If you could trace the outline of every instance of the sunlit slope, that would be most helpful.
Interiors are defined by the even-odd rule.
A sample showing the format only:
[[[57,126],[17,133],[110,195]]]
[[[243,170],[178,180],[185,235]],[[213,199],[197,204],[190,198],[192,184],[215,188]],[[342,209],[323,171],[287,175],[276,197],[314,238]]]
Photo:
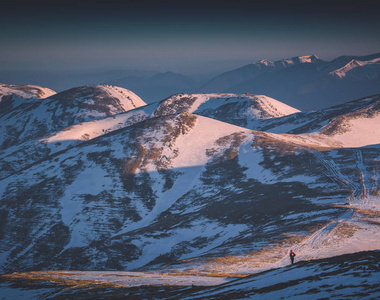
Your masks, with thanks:
[[[45,143],[43,139],[52,134],[63,131],[68,127],[76,124],[115,115],[146,104],[132,92],[125,89],[109,86],[86,86],[71,89],[67,91],[59,93],[45,99],[13,97],[1,102],[2,108],[0,115],[0,129],[2,133],[0,137],[0,152],[2,159],[1,163],[0,178],[3,178],[32,163],[51,154],[52,150],[50,146]]]
[[[54,267],[70,269],[132,269],[150,265],[169,264],[183,259],[205,256],[210,258],[228,255],[245,255],[275,245],[295,245],[323,226],[338,218],[349,210],[343,204],[353,197],[359,198],[363,188],[369,196],[378,193],[378,183],[374,172],[377,167],[377,148],[360,150],[362,173],[358,172],[357,151],[349,150],[322,153],[272,134],[257,132],[193,114],[182,114],[150,119],[103,135],[45,159],[1,181],[2,245],[1,268],[7,272],[23,269]],[[356,178],[362,175],[368,179],[363,186],[355,184]],[[273,260],[280,259],[283,254],[279,253]],[[372,189],[368,188],[369,183],[374,184]]]
[[[225,94],[179,94],[149,105],[143,105],[143,101],[131,92],[117,87],[101,86],[85,86],[63,92],[42,102],[33,101],[29,103],[22,102],[18,105],[14,103],[2,114],[4,132],[3,143],[3,161],[1,165],[1,177],[3,178],[44,157],[115,130],[130,126],[147,119],[185,112],[202,115],[233,124],[254,129],[258,129],[261,121],[275,118],[299,111],[275,100],[264,96]]]
[[[36,98],[41,99],[49,97],[55,94],[56,94],[56,92],[48,88],[39,86],[31,85],[19,85],[1,84],[0,82],[0,103],[3,101],[8,101],[13,97],[21,97],[27,99],[32,98]]]

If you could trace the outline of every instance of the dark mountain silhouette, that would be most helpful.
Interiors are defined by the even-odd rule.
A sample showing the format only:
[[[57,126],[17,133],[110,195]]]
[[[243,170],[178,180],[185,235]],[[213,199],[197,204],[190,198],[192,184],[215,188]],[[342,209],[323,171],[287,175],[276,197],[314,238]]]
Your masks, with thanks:
[[[335,104],[342,104],[348,100],[352,100],[380,92],[380,53],[367,56],[343,56],[329,62],[320,60],[314,56],[295,58],[274,62],[262,61],[219,75],[202,87],[201,91],[243,93],[263,94],[303,110],[318,109],[325,108]]]

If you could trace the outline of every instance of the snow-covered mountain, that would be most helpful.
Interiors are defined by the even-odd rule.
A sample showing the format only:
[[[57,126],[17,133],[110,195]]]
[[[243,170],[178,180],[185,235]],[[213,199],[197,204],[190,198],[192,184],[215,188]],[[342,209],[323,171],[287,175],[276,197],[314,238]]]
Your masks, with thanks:
[[[253,128],[259,120],[270,119],[285,116],[300,111],[276,100],[262,95],[240,94],[213,94],[182,94],[174,95],[162,101],[153,114],[157,116],[185,112],[192,113],[208,117],[232,124],[245,127]]]
[[[290,67],[301,64],[317,64],[323,62],[317,56],[313,55],[303,56],[284,59],[273,62],[269,60],[262,60],[242,67],[231,71],[226,72],[212,79],[205,85],[201,89],[202,92],[224,92],[229,89],[239,84],[244,83],[248,81],[253,80],[259,76],[264,74],[283,70]]]
[[[378,131],[380,95],[371,96],[319,111],[302,112],[269,97],[249,94],[177,94],[148,106],[137,96],[128,90],[106,86],[83,86],[43,99],[22,99],[13,95],[5,102],[0,115],[2,135],[0,194],[0,267],[2,273],[39,269],[94,270],[142,270],[180,274],[191,274],[241,276],[289,265],[288,250],[295,249],[298,262],[325,258],[361,251],[377,251],[380,245],[379,216],[379,187],[380,135]],[[310,262],[299,266],[263,274],[277,280],[282,273],[292,276],[302,269],[305,274],[319,268],[324,263]],[[240,283],[247,287],[249,293],[257,293],[257,287],[251,287],[257,278],[249,277],[224,288],[228,292],[240,288]],[[193,295],[200,298],[224,291],[222,287]],[[329,268],[335,268],[333,260]]]
[[[363,148],[345,148],[305,137],[310,131],[294,132],[303,128],[319,128],[311,123],[323,122],[319,133],[333,132],[332,137],[340,132],[341,118],[348,121],[353,132],[370,119],[377,118],[379,98],[371,97],[317,113],[303,113],[266,96],[222,94],[179,94],[157,103],[126,110],[144,103],[127,91],[116,88],[87,86],[65,92],[38,102],[33,98],[25,106],[12,101],[2,115],[9,125],[25,117],[23,130],[10,145],[3,146],[2,161],[9,163],[3,169],[6,174],[0,182],[2,227],[0,261],[3,272],[41,268],[92,269],[135,269],[149,266],[169,268],[171,263],[177,262],[177,272],[189,269],[207,273],[213,268],[215,272],[248,273],[276,262],[281,266],[285,250],[289,247],[297,249],[300,257],[307,259],[347,253],[353,250],[377,250],[379,233],[376,229],[376,206],[379,188],[377,174],[379,149],[376,145]],[[238,119],[240,125],[276,123],[300,114],[294,120],[293,133],[279,134],[258,131],[228,123]],[[34,117],[49,123],[45,131],[33,132]],[[222,261],[227,254],[232,260]],[[213,264],[219,259],[218,270]],[[366,239],[362,244],[356,244],[362,238]],[[311,251],[315,246],[320,252]],[[328,126],[340,129],[332,131]],[[34,133],[23,136],[29,130]]]
[[[146,104],[132,92],[121,88],[109,86],[85,86],[72,89],[56,94],[44,99],[30,97],[29,99],[21,98],[8,98],[2,101],[1,120],[1,125],[5,133],[1,141],[1,145],[8,144],[12,144],[11,140],[17,139],[18,142],[31,138],[41,137],[45,134],[60,130],[74,124],[117,114]]]
[[[348,77],[354,80],[372,80],[380,77],[380,58],[376,58],[368,61],[362,61],[353,59],[348,63],[344,66],[340,68],[333,71],[329,72],[329,75],[334,76],[340,79]]]
[[[7,119],[8,115],[14,116],[20,114],[18,107],[9,109],[3,120],[8,120],[9,124],[3,126],[8,130],[4,137],[3,147],[2,151],[4,159],[1,165],[1,179],[44,157],[47,153],[52,154],[114,130],[129,126],[147,119],[186,112],[210,117],[237,125],[249,127],[255,129],[259,121],[276,117],[284,116],[299,111],[268,97],[251,95],[219,94],[178,94],[156,103],[139,107],[135,109],[115,114],[107,118],[94,118],[95,120],[84,122],[74,121],[59,127],[54,118],[62,123],[62,116],[57,117],[47,114],[38,114],[38,118],[43,120],[36,120],[26,114],[22,111],[24,118],[19,117],[18,126],[23,129],[18,130],[13,124],[14,118]],[[33,124],[43,124],[48,130],[39,133],[33,125],[29,127],[21,121],[29,122],[33,119]],[[73,99],[73,91],[89,90],[87,86],[58,94],[62,98],[67,95]],[[97,94],[98,101],[104,103],[99,96],[105,87],[97,86],[97,91],[88,95],[92,100]],[[115,111],[120,106],[117,101],[113,105]],[[81,115],[88,113],[86,105]],[[55,105],[56,99],[55,97],[49,105]],[[126,109],[131,107],[127,99]],[[143,104],[135,100],[134,103]],[[78,106],[83,106],[81,101]],[[79,113],[73,111],[74,115]],[[105,109],[101,108],[100,113]],[[83,99],[82,94],[79,99]]]
[[[52,153],[52,149],[47,143],[43,142],[43,138],[52,134],[63,131],[67,127],[84,122],[111,116],[145,105],[145,102],[131,91],[121,88],[102,85],[104,86],[87,86],[75,88],[59,93],[44,99],[32,98],[27,99],[13,96],[18,94],[13,94],[1,102],[0,123],[0,151],[2,159],[0,165],[0,178],[3,178],[36,161]],[[21,90],[23,86],[18,88],[14,87],[15,90]],[[39,90],[37,87],[33,90]]]
[[[201,90],[205,92],[242,93],[264,94],[303,110],[327,108],[333,104],[342,104],[347,101],[380,93],[379,53],[371,55],[365,56],[343,56],[331,61],[323,61],[314,56],[299,57],[272,62],[265,60],[224,73],[210,80]]]

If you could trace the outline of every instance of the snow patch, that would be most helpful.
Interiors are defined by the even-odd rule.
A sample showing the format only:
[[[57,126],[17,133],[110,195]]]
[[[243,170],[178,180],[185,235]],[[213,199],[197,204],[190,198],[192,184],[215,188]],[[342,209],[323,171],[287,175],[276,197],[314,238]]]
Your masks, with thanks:
[[[224,137],[238,132],[247,133],[251,131],[244,128],[218,121],[204,117],[197,116],[196,126],[185,135],[179,136],[176,142],[176,147],[180,148],[179,155],[173,160],[173,168],[181,168],[186,167],[201,166],[206,164],[210,158],[207,154],[206,150],[215,147],[215,141],[222,137]],[[197,143],[194,145],[194,140]]]
[[[87,245],[87,241],[92,240],[90,225],[84,218],[82,211],[84,199],[77,196],[80,195],[86,194],[93,195],[97,195],[104,190],[104,185],[112,185],[112,180],[108,177],[106,177],[107,173],[99,166],[87,167],[83,172],[79,174],[74,182],[66,188],[65,194],[61,199],[61,203],[62,207],[61,212],[62,220],[64,224],[71,228],[71,240],[68,245],[66,245],[65,249],[72,247],[79,247]]]

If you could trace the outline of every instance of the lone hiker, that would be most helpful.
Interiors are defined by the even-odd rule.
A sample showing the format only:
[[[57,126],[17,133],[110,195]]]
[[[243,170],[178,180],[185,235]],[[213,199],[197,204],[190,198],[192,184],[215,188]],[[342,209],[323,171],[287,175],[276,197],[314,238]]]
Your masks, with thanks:
[[[290,253],[289,256],[290,254],[291,264],[294,264],[294,257],[297,255],[292,251],[294,250],[290,250]]]

